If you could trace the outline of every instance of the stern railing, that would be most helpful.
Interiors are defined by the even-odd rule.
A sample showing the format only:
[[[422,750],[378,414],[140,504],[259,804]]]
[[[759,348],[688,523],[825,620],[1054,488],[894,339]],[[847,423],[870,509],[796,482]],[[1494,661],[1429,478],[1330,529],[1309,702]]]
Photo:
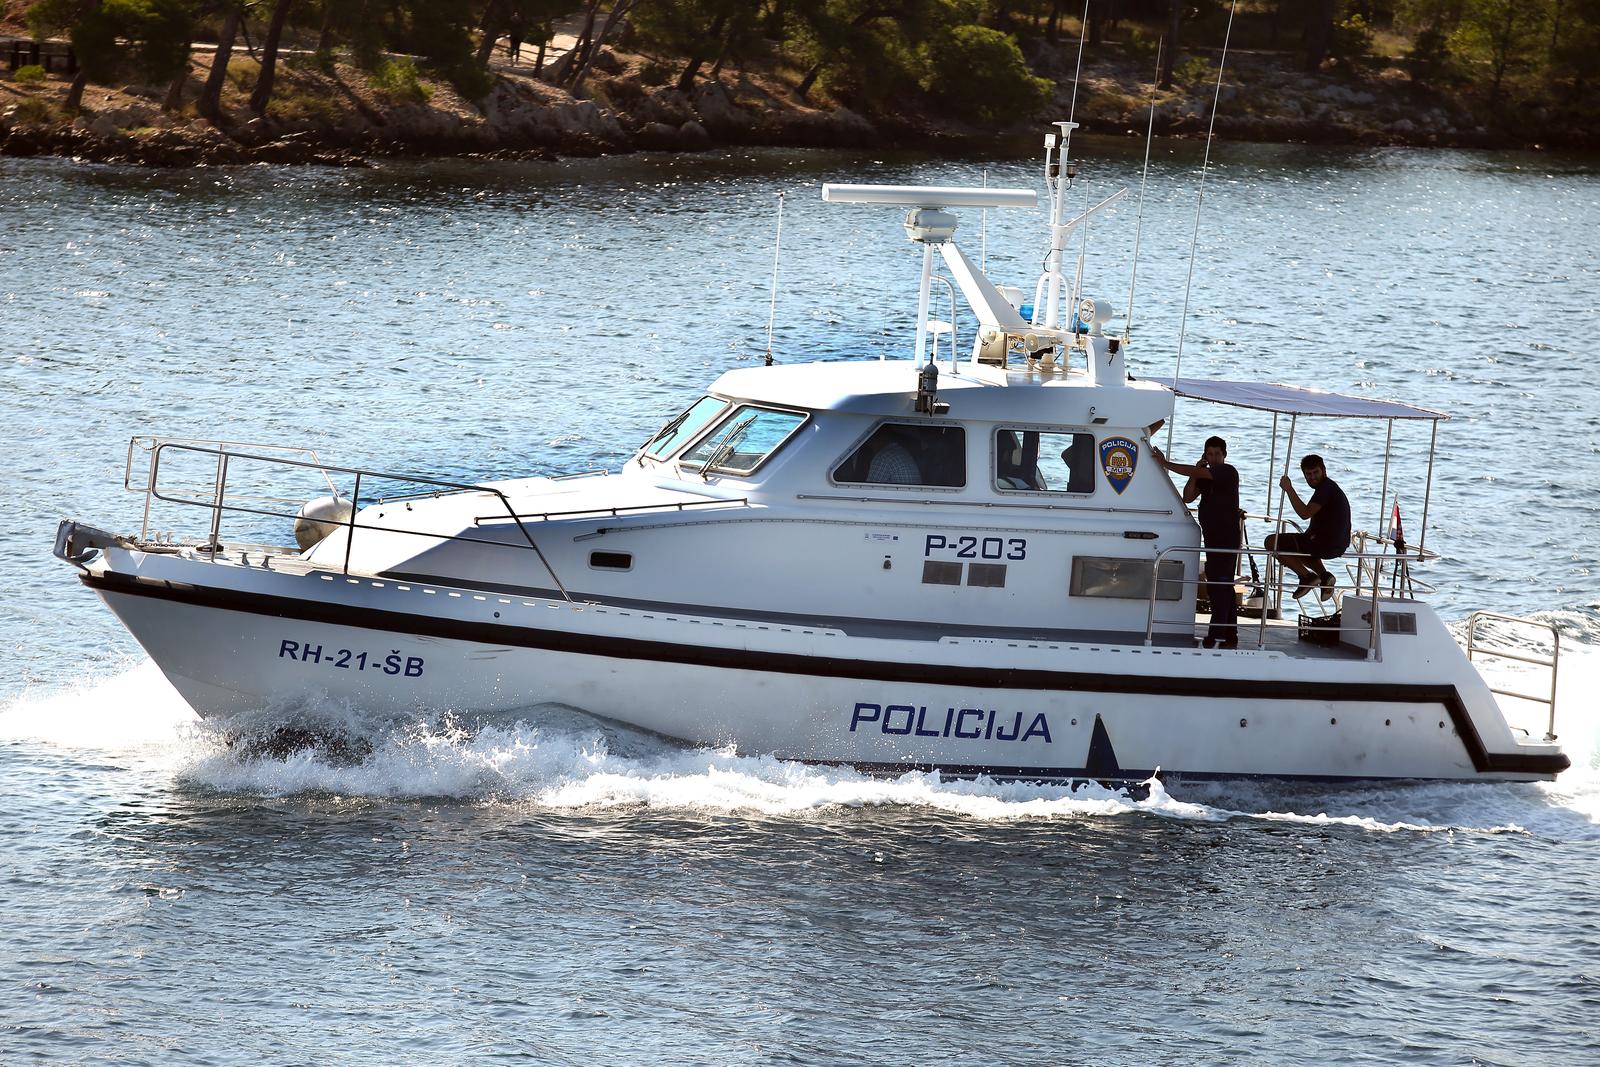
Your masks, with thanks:
[[[1546,741],[1556,741],[1555,724],[1560,646],[1560,633],[1556,626],[1550,623],[1480,609],[1469,616],[1466,631],[1466,647],[1469,661],[1479,656],[1513,661],[1549,669],[1549,690],[1546,696],[1490,686],[1491,693],[1546,705],[1548,709]],[[1548,658],[1502,647],[1484,647],[1480,644],[1479,623],[1485,620],[1544,630],[1550,634],[1552,651]]]
[[[1282,603],[1283,557],[1301,557],[1299,553],[1283,553],[1250,546],[1233,549],[1208,548],[1202,545],[1172,545],[1159,550],[1151,560],[1153,575],[1147,602],[1146,646],[1154,644],[1156,625],[1156,605],[1163,583],[1181,582],[1184,587],[1208,585],[1199,558],[1201,553],[1231,556],[1237,561],[1242,557],[1260,555],[1266,558],[1266,577],[1259,581],[1263,594],[1259,622],[1248,627],[1257,630],[1256,647],[1265,647],[1270,605]],[[1363,620],[1368,626],[1368,658],[1381,660],[1381,620],[1382,578],[1387,564],[1408,564],[1435,557],[1419,552],[1395,553],[1384,550],[1374,551],[1362,550],[1346,553],[1336,560],[1355,566],[1354,583],[1347,587],[1334,586],[1342,595],[1341,604],[1353,596],[1364,606],[1370,605],[1370,616]],[[1197,557],[1194,573],[1186,567],[1183,579],[1161,579],[1160,564],[1172,555],[1193,554]],[[1420,585],[1426,591],[1427,585],[1414,579],[1408,582],[1408,592]],[[1236,562],[1230,581],[1237,582],[1239,568]],[[1179,625],[1179,620],[1158,620],[1164,625]],[[1236,622],[1236,633],[1242,635],[1247,627]],[[1194,623],[1192,616],[1186,624],[1192,636]],[[1321,597],[1319,591],[1310,594]]]

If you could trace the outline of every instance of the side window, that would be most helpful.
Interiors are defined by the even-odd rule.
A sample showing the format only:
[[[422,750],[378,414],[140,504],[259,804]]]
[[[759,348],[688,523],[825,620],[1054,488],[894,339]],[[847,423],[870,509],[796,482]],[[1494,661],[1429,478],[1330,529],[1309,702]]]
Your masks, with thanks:
[[[1003,491],[1048,492],[1092,494],[1096,487],[1095,438],[1090,432],[1053,432],[1021,429],[1001,428],[996,431],[994,483],[997,489]]]
[[[679,461],[684,465],[739,475],[751,473],[786,441],[806,421],[807,415],[796,412],[741,406],[708,434]]]
[[[662,458],[668,456],[694,435],[727,406],[726,402],[714,397],[701,397],[697,402],[664,425],[645,446],[645,454],[654,458]]]
[[[966,484],[964,431],[960,426],[886,423],[877,428],[869,438],[834,470],[833,480],[843,483],[890,485],[913,485],[958,488]]]

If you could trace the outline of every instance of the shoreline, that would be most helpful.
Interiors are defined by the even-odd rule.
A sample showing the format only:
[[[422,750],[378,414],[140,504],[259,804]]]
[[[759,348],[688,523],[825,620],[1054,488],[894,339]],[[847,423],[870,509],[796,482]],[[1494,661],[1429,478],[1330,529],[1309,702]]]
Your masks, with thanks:
[[[250,71],[231,72],[220,123],[198,117],[191,99],[174,112],[161,110],[162,89],[88,87],[80,113],[70,119],[60,110],[67,83],[58,77],[31,87],[0,79],[0,157],[56,156],[89,162],[165,167],[253,164],[363,166],[380,159],[463,158],[548,160],[653,151],[693,152],[732,147],[953,149],[1034,135],[1033,115],[1002,128],[980,128],[932,111],[925,102],[907,101],[892,115],[863,115],[844,106],[799,101],[781,79],[756,72],[735,72],[684,91],[646,82],[647,63],[636,56],[609,53],[580,98],[536,78],[526,69],[501,67],[489,95],[477,102],[464,101],[447,84],[426,82],[405,100],[373,88],[362,71],[341,63],[321,69],[290,63],[279,73],[281,87],[266,117],[251,117],[245,105]],[[1504,124],[1487,125],[1461,101],[1422,89],[1392,67],[1370,75],[1287,73],[1275,54],[1231,56],[1217,114],[1216,135],[1225,140],[1268,143],[1589,152],[1600,150],[1600,133],[1550,117],[1509,130]],[[1098,58],[1084,70],[1076,112],[1084,134],[1144,137],[1154,95],[1158,137],[1203,138],[1207,132],[1212,86],[1204,81],[1158,93],[1144,80],[1142,58],[1116,53]],[[1029,58],[1033,68],[1057,79],[1056,99],[1046,110],[1068,110],[1072,72],[1060,51],[1040,45]],[[203,82],[210,54],[197,51],[191,58],[191,89]]]

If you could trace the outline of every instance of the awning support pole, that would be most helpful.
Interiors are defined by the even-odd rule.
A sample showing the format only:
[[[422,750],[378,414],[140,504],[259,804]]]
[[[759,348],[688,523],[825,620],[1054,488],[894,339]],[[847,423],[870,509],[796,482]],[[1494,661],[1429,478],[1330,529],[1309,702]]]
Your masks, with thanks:
[[[1273,417],[1271,443],[1269,454],[1269,472],[1276,464],[1276,442],[1278,431],[1279,414],[1274,412]],[[1269,520],[1272,512],[1273,483],[1269,476],[1266,487],[1266,501],[1264,509],[1264,514]]]
[[[1381,547],[1385,536],[1384,522],[1388,509],[1387,490],[1389,482],[1392,450],[1392,439],[1394,419],[1387,419],[1387,426],[1382,484],[1380,492],[1380,508],[1379,517],[1375,530],[1375,539]],[[1377,584],[1382,564],[1381,559],[1374,558],[1373,562],[1374,574],[1374,596],[1376,597]]]
[[[1438,420],[1434,419],[1432,425],[1432,432],[1430,438],[1430,444],[1428,468],[1425,495],[1417,545],[1417,551],[1419,558],[1425,544],[1429,505],[1431,498],[1431,488],[1436,450]]]
[[[1275,592],[1274,605],[1281,615],[1282,579],[1282,562],[1269,556],[1269,575],[1273,564],[1276,564],[1276,580],[1272,583]],[[1287,478],[1293,453],[1293,445],[1298,415],[1292,415],[1287,442],[1283,474]],[[1283,509],[1288,494],[1280,490],[1274,531],[1280,538],[1283,531]]]

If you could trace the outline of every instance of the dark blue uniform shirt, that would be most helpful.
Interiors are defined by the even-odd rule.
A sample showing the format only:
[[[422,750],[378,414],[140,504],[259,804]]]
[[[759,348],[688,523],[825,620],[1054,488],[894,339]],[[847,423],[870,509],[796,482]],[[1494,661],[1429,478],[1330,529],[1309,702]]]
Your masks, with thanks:
[[[1321,559],[1331,559],[1342,555],[1349,546],[1351,538],[1351,515],[1348,500],[1342,490],[1332,479],[1325,476],[1308,501],[1310,505],[1321,505],[1320,510],[1311,518],[1307,531],[1315,554]]]
[[[1234,466],[1224,463],[1210,468],[1210,480],[1202,478],[1196,479],[1199,491],[1198,519],[1206,546],[1220,548],[1240,548],[1239,513],[1239,476]]]

